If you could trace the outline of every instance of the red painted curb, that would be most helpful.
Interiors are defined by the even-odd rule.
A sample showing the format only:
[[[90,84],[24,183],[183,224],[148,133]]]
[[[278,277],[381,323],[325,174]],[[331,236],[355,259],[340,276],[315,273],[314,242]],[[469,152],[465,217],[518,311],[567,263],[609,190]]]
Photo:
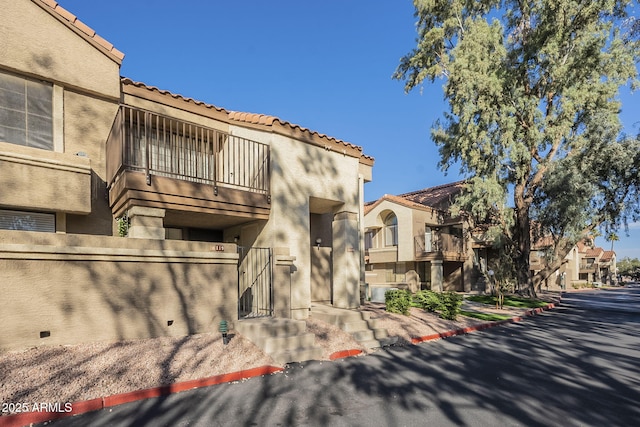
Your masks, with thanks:
[[[332,353],[329,357],[330,360],[334,360],[358,355],[362,354],[362,351],[357,349],[350,349],[352,350],[347,350],[339,351]]]
[[[510,323],[519,322],[523,320],[523,316],[516,316],[509,319],[485,323],[464,328],[420,337],[411,338],[411,344],[418,344],[427,341],[435,340],[482,330]],[[551,303],[544,307],[529,310],[524,313],[525,316],[533,316],[546,310],[557,307],[555,303]]]
[[[256,368],[194,380],[130,392],[84,401],[75,402],[71,404],[72,408],[69,412],[28,412],[5,416],[0,416],[0,425],[4,427],[21,427],[85,413],[135,401],[177,393],[182,391],[251,378],[283,371],[283,368],[274,366],[264,366]]]

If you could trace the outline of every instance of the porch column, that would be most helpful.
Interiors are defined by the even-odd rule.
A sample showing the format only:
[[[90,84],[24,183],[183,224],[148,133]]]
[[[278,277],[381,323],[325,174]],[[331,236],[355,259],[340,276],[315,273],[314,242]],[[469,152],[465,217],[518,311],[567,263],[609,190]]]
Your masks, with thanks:
[[[359,288],[360,282],[360,252],[358,222],[358,217],[357,213],[349,212],[339,212],[334,217],[332,225],[333,239],[333,305],[340,308],[355,308],[359,306],[360,292]]]
[[[273,316],[280,318],[292,318],[291,307],[291,276],[294,270],[294,262],[297,258],[289,254],[289,249],[280,247],[273,250],[274,263],[273,268]]]
[[[135,206],[128,210],[130,225],[128,232],[128,237],[137,238],[163,240],[165,239],[165,231],[163,223],[163,220],[165,216],[165,209]]]
[[[432,260],[431,263],[431,290],[437,292],[443,292],[443,260]]]

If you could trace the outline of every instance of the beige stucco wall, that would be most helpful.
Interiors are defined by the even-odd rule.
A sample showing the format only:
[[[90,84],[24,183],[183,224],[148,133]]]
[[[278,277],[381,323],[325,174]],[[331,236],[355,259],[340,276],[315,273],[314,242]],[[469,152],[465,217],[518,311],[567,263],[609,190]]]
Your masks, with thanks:
[[[310,213],[330,213],[348,212],[356,215],[359,211],[359,159],[337,152],[296,140],[285,135],[234,125],[230,125],[231,134],[270,144],[271,151],[271,211],[270,218],[259,231],[254,245],[260,247],[289,247],[291,256],[295,257],[295,271],[292,275],[291,309],[293,318],[307,318],[311,300],[311,258]],[[333,265],[349,266],[337,277],[333,277],[334,300],[338,294],[342,305],[353,307],[359,305],[360,257],[358,221],[341,221],[339,235],[348,236],[340,249],[333,248]],[[336,234],[333,240],[336,245]]]
[[[213,244],[197,242],[166,241],[8,231],[0,231],[0,292],[3,296],[3,307],[0,311],[0,324],[4,327],[0,339],[0,350],[40,345],[69,344],[92,341],[129,339],[168,335],[179,336],[189,334],[216,331],[220,320],[236,321],[237,317],[237,254],[235,244],[225,244],[222,253]],[[50,337],[40,338],[40,332],[49,331]]]
[[[57,225],[58,231],[93,234],[112,235],[114,231],[114,222],[107,204],[105,181],[106,168],[105,159],[105,143],[117,111],[120,95],[119,64],[114,58],[93,44],[72,25],[61,21],[34,2],[28,1],[16,1],[3,4],[3,23],[0,27],[0,67],[25,77],[38,78],[54,84],[53,98],[54,112],[54,135],[55,151],[64,153],[63,163],[75,165],[82,161],[91,166],[88,177],[83,173],[79,180],[77,175],[53,173],[51,167],[31,167],[26,169],[21,165],[17,176],[26,183],[33,182],[31,192],[36,201],[24,207],[53,212],[69,212],[61,220],[66,223]],[[24,190],[19,186],[8,186],[2,193],[0,204],[17,208],[21,205],[13,200],[24,196]],[[56,155],[44,150],[36,150],[30,155],[47,160]],[[20,152],[20,147],[9,145],[6,151]],[[85,160],[73,159],[77,152],[87,156]],[[47,182],[43,185],[36,185],[37,182]]]
[[[119,65],[97,48],[52,15],[31,1],[2,1],[2,24],[0,28],[0,64],[4,67],[37,76],[70,87],[79,88],[104,97],[115,99],[119,98]]]
[[[91,162],[92,172],[90,185],[91,197],[91,214],[80,216],[67,216],[67,233],[110,235],[114,234],[115,224],[108,203],[106,184],[106,149],[105,145],[118,108],[118,103],[114,101],[106,101],[86,94],[65,89],[64,96],[64,144],[66,153],[85,153]]]
[[[386,200],[384,200],[365,215],[364,224],[365,229],[371,227],[379,227],[382,234],[379,238],[380,245],[384,245],[384,220],[388,212],[392,212],[396,215],[398,222],[397,234],[398,232],[397,259],[398,262],[407,261],[412,261],[415,259],[414,238],[414,211],[407,207]]]
[[[55,211],[82,214],[87,214],[91,212],[91,167],[89,159],[71,154],[48,151],[8,143],[0,142],[0,188],[2,189],[0,197],[0,207],[16,209]]]

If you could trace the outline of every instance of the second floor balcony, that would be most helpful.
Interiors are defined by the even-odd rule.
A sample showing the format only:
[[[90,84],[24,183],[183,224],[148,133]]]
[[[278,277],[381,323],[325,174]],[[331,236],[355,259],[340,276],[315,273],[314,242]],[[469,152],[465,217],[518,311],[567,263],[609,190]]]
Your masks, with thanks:
[[[414,237],[415,257],[419,260],[442,259],[452,261],[464,261],[464,246],[463,239],[455,235],[441,232],[434,232],[430,234],[422,234]]]
[[[200,214],[214,214],[247,219],[267,219],[270,211],[270,148],[267,144],[232,135],[215,129],[127,106],[121,106],[107,142],[107,174],[110,205],[115,216],[119,216],[132,206],[144,206],[161,208],[176,212],[190,212]]]
[[[598,262],[597,264],[594,260],[582,260],[579,264],[579,269],[581,273],[584,272],[595,272],[598,266]]]

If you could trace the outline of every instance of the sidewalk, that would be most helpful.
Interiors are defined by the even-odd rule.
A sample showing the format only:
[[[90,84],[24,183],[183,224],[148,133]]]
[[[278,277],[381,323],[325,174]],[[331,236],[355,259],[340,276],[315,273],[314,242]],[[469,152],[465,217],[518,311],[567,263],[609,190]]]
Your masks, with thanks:
[[[74,346],[45,347],[0,354],[0,371],[8,373],[0,382],[0,403],[4,406],[0,415],[0,426],[21,426],[91,411],[124,403],[227,382],[238,381],[256,376],[282,372],[282,367],[274,365],[272,360],[244,338],[234,334],[228,346],[223,345],[218,332],[178,338],[166,337],[151,339],[110,343],[98,343]],[[469,333],[510,322],[519,321],[542,310],[513,309],[497,310],[493,307],[464,301],[464,310],[511,315],[507,321],[488,322],[462,316],[455,321],[444,320],[435,315],[412,307],[410,316],[387,313],[383,304],[366,304],[360,309],[370,311],[380,327],[387,329],[390,335],[398,337],[398,345],[407,345]],[[330,360],[373,352],[363,348],[350,336],[337,328],[314,319],[308,319],[308,330],[316,335],[316,343],[325,349],[322,360]],[[547,295],[550,304],[545,309],[552,308],[560,299],[559,294]],[[6,413],[18,405],[29,412],[10,415]]]

